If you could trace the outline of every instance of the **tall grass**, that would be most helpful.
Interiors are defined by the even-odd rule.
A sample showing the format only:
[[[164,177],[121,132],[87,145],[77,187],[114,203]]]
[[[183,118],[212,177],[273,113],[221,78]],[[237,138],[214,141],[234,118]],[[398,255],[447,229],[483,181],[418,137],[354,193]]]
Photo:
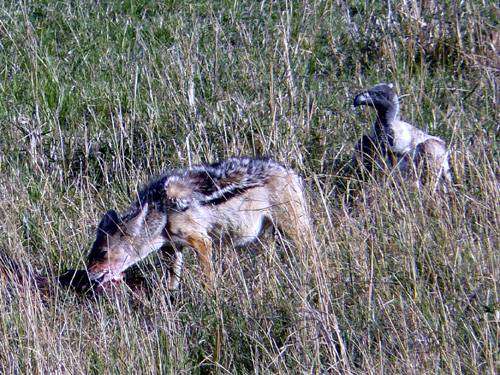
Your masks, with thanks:
[[[147,275],[156,287],[147,299],[125,291],[94,301],[59,288],[49,300],[32,288],[20,288],[3,281],[0,290],[0,373],[207,373],[495,373],[498,363],[498,151],[497,142],[498,9],[493,1],[456,2],[288,1],[268,2],[218,1],[2,1],[0,13],[0,255],[48,275],[83,266],[100,215],[109,208],[125,209],[139,187],[164,169],[220,159],[232,155],[269,155],[297,169],[306,180],[319,242],[314,264],[297,257],[293,246],[279,236],[267,235],[257,249],[245,251],[225,247],[216,252],[217,292],[214,299],[202,290],[197,262],[189,251],[181,291],[169,296],[161,267]],[[450,143],[456,184],[447,198],[396,186],[387,178],[359,182],[342,173],[354,144],[374,119],[372,112],[352,112],[351,103],[356,91],[381,81],[394,82],[402,98],[403,118]]]

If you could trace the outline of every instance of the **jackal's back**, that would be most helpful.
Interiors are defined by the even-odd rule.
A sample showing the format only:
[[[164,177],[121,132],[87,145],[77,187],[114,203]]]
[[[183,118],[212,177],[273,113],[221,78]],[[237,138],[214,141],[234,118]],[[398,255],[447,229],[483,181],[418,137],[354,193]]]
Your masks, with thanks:
[[[164,209],[184,210],[196,203],[203,205],[216,205],[232,199],[250,189],[266,185],[273,177],[286,174],[288,169],[275,161],[267,158],[234,157],[216,163],[194,166],[188,169],[170,171],[151,183],[139,194],[137,208],[146,203],[153,204],[157,207]]]

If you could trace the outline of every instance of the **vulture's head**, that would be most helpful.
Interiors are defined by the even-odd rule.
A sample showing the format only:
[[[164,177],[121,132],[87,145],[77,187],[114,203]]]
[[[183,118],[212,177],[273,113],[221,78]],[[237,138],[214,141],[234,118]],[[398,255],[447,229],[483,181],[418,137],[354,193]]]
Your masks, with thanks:
[[[393,84],[380,83],[374,86],[368,90],[361,93],[356,96],[353,103],[355,107],[363,105],[370,106],[376,108],[380,112],[386,112],[398,108],[398,98],[393,88]]]

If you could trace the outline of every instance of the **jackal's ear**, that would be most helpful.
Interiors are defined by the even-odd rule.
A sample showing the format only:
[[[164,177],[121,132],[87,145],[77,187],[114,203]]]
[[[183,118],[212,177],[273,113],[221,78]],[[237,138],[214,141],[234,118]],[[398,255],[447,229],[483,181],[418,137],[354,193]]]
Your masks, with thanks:
[[[119,218],[117,213],[113,210],[110,210],[105,213],[100,222],[97,231],[97,237],[104,236],[105,234],[112,235],[118,228]]]

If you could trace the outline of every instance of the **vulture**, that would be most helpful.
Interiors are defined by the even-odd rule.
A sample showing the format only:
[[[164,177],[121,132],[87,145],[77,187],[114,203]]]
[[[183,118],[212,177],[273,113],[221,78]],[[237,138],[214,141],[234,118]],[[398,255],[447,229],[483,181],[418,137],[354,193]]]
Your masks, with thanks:
[[[452,183],[451,177],[447,147],[445,142],[439,137],[433,136],[400,119],[398,96],[395,92],[392,84],[380,83],[365,91],[358,94],[354,100],[354,107],[363,106],[373,107],[377,112],[377,117],[373,125],[371,133],[363,136],[358,142],[355,147],[354,159],[370,173],[376,168],[382,168],[387,167],[400,170],[402,178],[414,180],[419,185],[428,181],[433,181],[435,190],[439,185]]]

